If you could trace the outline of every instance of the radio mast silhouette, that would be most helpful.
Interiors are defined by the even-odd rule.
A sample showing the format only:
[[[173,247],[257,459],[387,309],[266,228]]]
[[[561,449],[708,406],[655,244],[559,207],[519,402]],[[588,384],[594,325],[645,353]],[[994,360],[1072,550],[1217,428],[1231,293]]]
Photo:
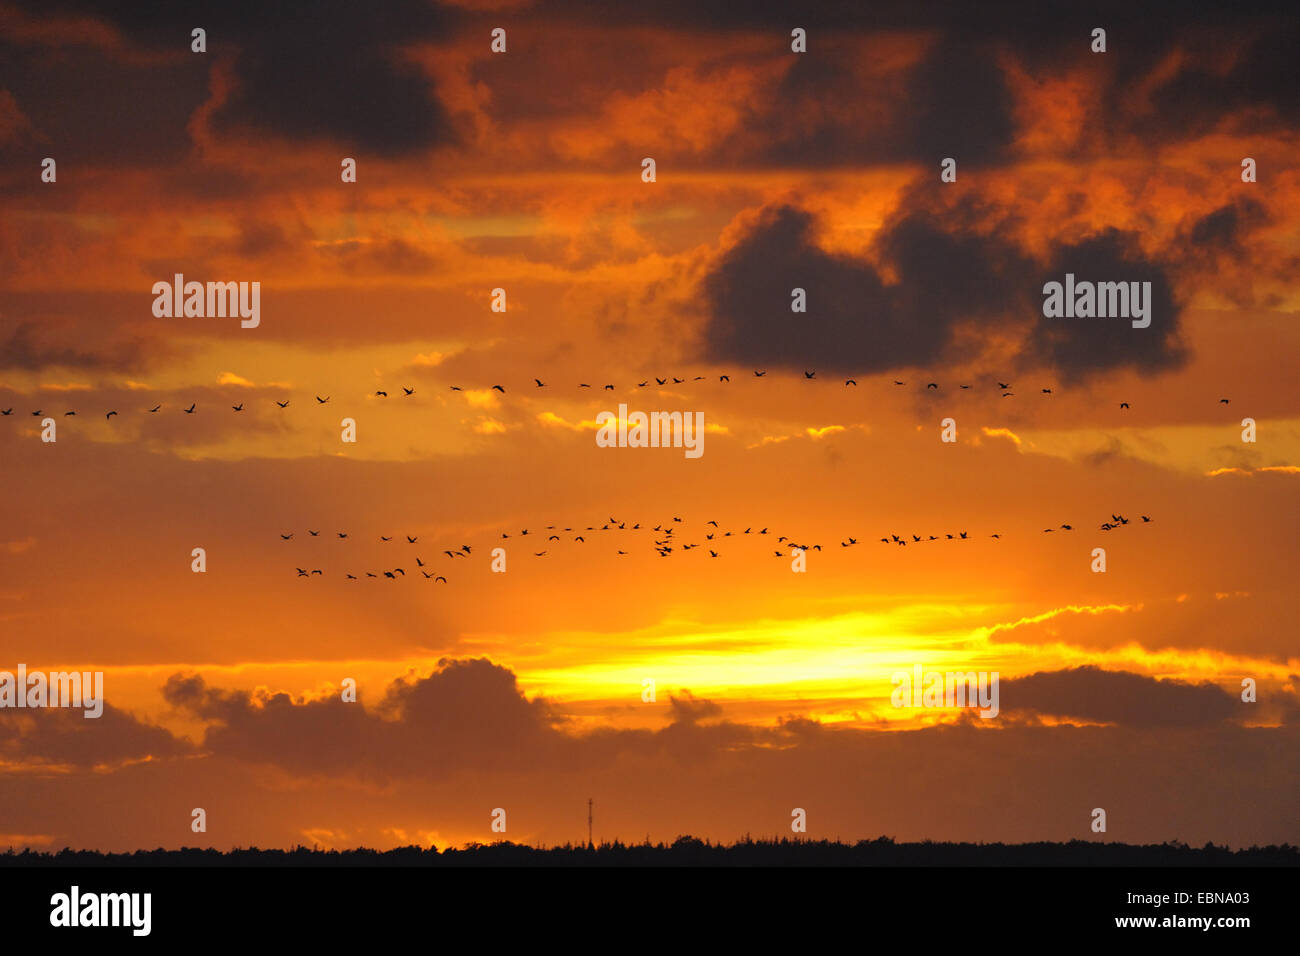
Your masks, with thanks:
[[[592,839],[592,814],[593,800],[589,796],[588,805],[588,823],[589,839],[588,843],[589,849],[594,849],[594,843]]]

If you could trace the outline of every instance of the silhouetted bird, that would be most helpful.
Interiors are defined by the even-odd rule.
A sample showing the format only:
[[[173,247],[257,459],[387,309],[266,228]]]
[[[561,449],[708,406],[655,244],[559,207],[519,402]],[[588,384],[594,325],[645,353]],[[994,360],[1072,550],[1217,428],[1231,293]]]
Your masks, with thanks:
[[[161,404],[147,410],[151,413],[155,413],[161,409]]]
[[[7,416],[12,415],[13,409],[12,407],[4,410],[0,410],[0,415]]]
[[[328,402],[330,398],[329,396],[323,399],[316,395],[316,399],[319,404],[324,404]]]
[[[730,382],[730,377],[724,374],[719,376],[719,382]]]
[[[815,370],[811,372],[804,370],[805,379],[813,379],[815,376]]]
[[[1122,408],[1126,409],[1130,407],[1128,402],[1121,402],[1119,406],[1121,408]]]
[[[117,411],[113,410],[115,411],[111,411],[106,414],[106,420],[112,417],[113,416],[118,414]]]
[[[186,413],[189,414],[193,414],[196,408],[196,403],[192,403],[192,405],[188,408],[182,410]]]
[[[309,534],[314,537],[319,535],[320,531],[313,531],[309,529]]]
[[[500,385],[493,385],[491,388],[500,392],[503,394],[505,393],[504,387]]]
[[[852,386],[857,386],[857,382],[853,379],[849,379],[845,381],[845,386],[854,385]]]
[[[1225,398],[1222,398],[1218,401],[1222,404],[1230,404],[1229,399]]]
[[[388,397],[388,392],[381,390],[377,390],[375,393],[376,396],[383,397]]]
[[[337,537],[340,539],[345,539],[348,537],[347,533],[343,533],[339,532],[341,533],[337,533]]]
[[[927,383],[926,388],[929,389],[937,389],[938,387],[937,383],[930,382],[932,383]]]
[[[389,541],[392,539],[391,536],[380,536],[381,541]]]
[[[243,403],[239,404],[231,407],[234,411],[239,412],[243,410]]]
[[[409,396],[414,394],[415,389],[413,388],[402,387],[403,389],[404,395]]]
[[[447,583],[447,579],[443,576],[439,575],[434,578],[435,582]]]
[[[281,408],[286,408],[290,403],[289,401],[279,402],[277,399],[276,404]]]
[[[418,536],[414,537],[408,535],[406,538],[408,542],[413,544],[417,542]]]
[[[293,536],[293,532],[288,534],[281,534],[280,537],[284,540],[290,540]]]
[[[540,380],[535,378],[536,387],[545,387],[545,383]]]
[[[765,375],[767,371],[760,371],[756,370],[753,374],[757,377],[761,377]]]

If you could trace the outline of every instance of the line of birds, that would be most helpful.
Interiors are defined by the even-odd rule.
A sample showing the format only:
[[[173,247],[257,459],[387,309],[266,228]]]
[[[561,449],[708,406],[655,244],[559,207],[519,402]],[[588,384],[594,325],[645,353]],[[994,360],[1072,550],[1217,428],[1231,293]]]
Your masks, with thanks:
[[[687,379],[671,376],[661,378],[654,375],[654,381],[659,385],[687,383]],[[996,386],[1004,398],[1014,396],[1011,383],[996,381]],[[328,404],[332,396],[313,395],[318,406]],[[416,393],[416,388],[401,386],[402,394],[408,398]],[[282,409],[287,408],[292,400],[274,400],[275,405]],[[928,381],[923,388],[936,391],[940,389],[940,384]],[[547,388],[548,384],[537,378],[533,378],[534,388]],[[804,380],[815,380],[817,372],[804,370]],[[489,388],[505,395],[507,389],[502,385],[494,384]],[[388,398],[390,393],[380,388],[374,393],[375,397]],[[183,413],[195,414],[197,404],[193,403],[187,408],[182,408]],[[235,413],[244,411],[245,402],[230,406]],[[844,386],[858,386],[857,380],[851,377],[844,380]],[[719,383],[731,382],[729,374],[720,374],[718,378]],[[768,374],[765,370],[753,370],[754,377],[763,378]],[[158,413],[163,407],[162,403],[148,409],[147,413]],[[11,408],[0,410],[0,416],[11,416],[15,410]],[[105,415],[106,421],[119,414],[117,410],[110,410]],[[1038,391],[1046,395],[1053,394],[1053,388],[1043,387]],[[648,387],[650,383],[649,379],[636,383],[637,388]],[[1118,403],[1120,409],[1130,409],[1130,402],[1124,401]],[[448,385],[451,391],[465,391],[460,385]],[[893,386],[906,386],[906,381],[892,380]],[[39,409],[31,412],[32,416],[39,417],[46,413]],[[698,375],[689,381],[704,381],[708,376]],[[961,384],[957,387],[963,391],[972,388],[970,384]],[[616,390],[616,385],[604,384],[603,390]],[[579,383],[577,388],[593,388],[589,383]],[[1230,404],[1229,398],[1220,398],[1219,404]],[[75,416],[77,411],[65,411],[63,416]]]
[[[822,545],[801,543],[786,535],[774,535],[767,526],[756,530],[752,525],[741,531],[721,530],[716,520],[705,522],[704,542],[681,543],[674,535],[684,519],[674,515],[671,520],[643,529],[640,522],[630,524],[613,518],[600,526],[582,527],[549,525],[542,531],[558,532],[546,536],[546,543],[562,541],[560,533],[641,530],[655,533],[654,550],[663,557],[668,557],[676,550],[683,553],[704,546],[712,559],[722,555],[707,543],[746,535],[769,536],[788,550],[775,549],[772,554],[778,558],[788,557],[793,550],[822,551]],[[962,530],[954,533],[920,535],[892,533],[879,539],[881,543],[905,546],[944,540],[971,540],[969,532]],[[1109,520],[1099,524],[1100,530],[1109,531],[1128,525],[1131,519],[1123,515],[1112,513]],[[450,560],[472,556],[473,546],[466,544],[454,549],[445,549],[441,552]],[[396,575],[407,576],[404,568],[396,567],[379,573],[367,571],[365,577],[397,579]],[[446,583],[447,578],[427,571],[422,557],[415,556],[417,567],[425,579]],[[1074,524],[1064,523],[1056,527],[1045,528],[1042,533],[1069,532],[1074,530]],[[295,568],[300,578],[324,574],[320,569]],[[860,544],[858,538],[850,536],[839,544],[842,549]],[[526,528],[517,532],[516,537],[542,536]],[[585,544],[587,540],[583,533],[578,533],[571,538],[572,543]],[[419,535],[402,535],[409,545],[419,544]],[[336,540],[350,540],[351,536],[348,532],[336,531]],[[296,533],[278,533],[282,541],[291,541]],[[392,542],[396,535],[378,535],[380,542]],[[534,557],[543,557],[549,553],[549,548],[532,552]],[[1140,514],[1141,524],[1155,520],[1146,514]],[[306,529],[310,537],[319,537],[322,531]],[[999,541],[1004,533],[996,532],[987,536]],[[511,539],[510,532],[500,532],[500,539]],[[618,548],[616,554],[627,555],[631,552]],[[357,580],[357,575],[348,572],[345,578]]]

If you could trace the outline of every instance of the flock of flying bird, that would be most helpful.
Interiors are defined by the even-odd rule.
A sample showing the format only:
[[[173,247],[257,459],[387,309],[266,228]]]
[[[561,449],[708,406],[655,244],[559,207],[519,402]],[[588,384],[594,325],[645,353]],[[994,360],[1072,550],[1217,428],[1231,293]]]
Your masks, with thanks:
[[[660,386],[671,384],[686,384],[689,380],[675,376],[662,378],[655,376],[653,380]],[[1003,398],[1014,396],[1011,383],[996,381],[996,385]],[[313,395],[318,406],[328,404],[332,396]],[[924,386],[925,391],[939,391],[941,386],[935,382],[927,382]],[[401,386],[403,397],[414,396],[416,388]],[[191,403],[190,407],[181,407],[185,414],[195,414],[198,403]],[[549,388],[548,384],[535,377],[533,389]],[[380,389],[374,393],[374,397],[386,399],[390,396],[387,390]],[[815,380],[817,372],[804,370],[803,374],[804,380]],[[275,405],[282,409],[287,408],[292,400],[274,400]],[[844,387],[857,387],[856,378],[848,378],[844,380]],[[495,383],[489,388],[505,395],[506,387]],[[244,412],[245,402],[229,406],[235,412]],[[147,409],[147,413],[158,413],[164,407],[161,403]],[[717,379],[721,383],[731,382],[730,374],[720,374]],[[11,416],[15,410],[11,407],[6,409],[0,409],[0,416]],[[768,373],[764,370],[753,370],[753,377],[764,378]],[[105,415],[106,421],[118,415],[118,410],[108,410]],[[636,383],[636,387],[642,388],[650,386],[650,379]],[[42,409],[30,411],[32,416],[40,417],[46,414]],[[1040,394],[1049,395],[1053,393],[1053,388],[1039,388]],[[893,386],[906,386],[908,382],[892,379]],[[612,384],[604,384],[602,390],[614,391],[617,387]],[[694,382],[706,380],[708,376],[698,375],[689,381]],[[1120,409],[1130,409],[1130,402],[1118,402]],[[460,385],[449,385],[451,391],[465,391]],[[63,416],[76,416],[76,410],[63,411]],[[973,388],[968,384],[958,384],[959,391]],[[590,383],[579,383],[577,388],[594,388]],[[1229,404],[1229,398],[1220,398],[1219,404]]]
[[[587,540],[584,532],[641,531],[654,534],[653,548],[662,558],[704,547],[712,559],[720,558],[722,542],[728,538],[752,535],[773,540],[787,550],[773,549],[776,558],[790,557],[793,551],[822,551],[821,544],[796,543],[790,536],[773,534],[768,527],[722,531],[715,519],[702,525],[703,541],[684,543],[674,534],[684,525],[682,517],[673,516],[670,521],[663,521],[651,528],[644,528],[640,522],[629,524],[611,517],[603,525],[581,527],[549,525],[544,529],[547,546],[543,550],[530,552],[536,559],[548,555],[551,542],[564,542],[562,535],[573,535],[570,543],[585,544]],[[946,540],[971,540],[966,530],[955,533],[921,535],[892,533],[879,539],[881,543],[903,546]],[[414,556],[416,568],[424,579],[447,584],[446,576],[431,572],[421,556]],[[405,568],[395,567],[380,572],[364,571],[364,577],[396,580],[407,576]],[[1130,524],[1128,516],[1112,513],[1109,520],[1098,525],[1101,530],[1110,532]],[[457,548],[441,550],[447,559],[468,558],[474,553],[471,545],[463,544]],[[324,576],[324,570],[296,567],[297,577]],[[1041,533],[1072,532],[1075,525],[1064,523],[1056,528],[1045,528]],[[515,537],[541,539],[544,535],[526,528],[516,533]],[[859,540],[851,536],[839,543],[842,549],[859,545]],[[419,535],[402,535],[408,545],[418,545]],[[294,539],[295,532],[279,533],[280,540],[288,542]],[[334,532],[336,540],[350,540],[349,532]],[[378,535],[379,542],[392,542],[397,536]],[[1140,514],[1141,524],[1147,524],[1155,520],[1148,515]],[[321,531],[308,529],[307,534],[313,538],[320,537]],[[346,571],[345,579],[360,580],[358,575]],[[502,531],[499,539],[509,540],[512,534]],[[616,555],[629,555],[629,551],[617,548]],[[996,540],[1004,536],[999,532],[987,536]]]

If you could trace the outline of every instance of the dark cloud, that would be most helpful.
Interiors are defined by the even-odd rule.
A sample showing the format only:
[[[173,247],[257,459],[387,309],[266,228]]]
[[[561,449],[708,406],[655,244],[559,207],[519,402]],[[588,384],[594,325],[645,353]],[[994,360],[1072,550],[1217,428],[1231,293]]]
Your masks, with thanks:
[[[1021,356],[1029,363],[1050,365],[1066,383],[1077,382],[1098,371],[1126,367],[1149,373],[1180,368],[1189,356],[1179,337],[1180,308],[1173,298],[1171,284],[1164,265],[1145,257],[1138,248],[1135,234],[1108,229],[1097,235],[1057,247],[1037,291],[1048,281],[1064,282],[1067,272],[1075,275],[1075,282],[1150,282],[1149,328],[1134,328],[1129,320],[1121,318],[1049,318],[1042,314],[1042,298],[1037,299],[1035,324]]]
[[[1025,711],[1051,716],[1078,718],[1136,727],[1199,727],[1226,723],[1246,717],[1245,705],[1213,683],[1190,684],[1174,680],[1160,680],[1126,672],[1104,671],[1092,665],[1066,670],[1040,673],[1000,682],[1000,702],[1002,711],[1010,716]]]
[[[98,108],[98,122],[120,122],[124,115],[150,124],[144,142],[189,145],[184,120],[204,99],[194,94],[207,89],[209,66],[232,60],[234,88],[212,118],[216,131],[247,130],[293,139],[329,142],[358,153],[387,156],[407,154],[453,141],[452,123],[431,82],[416,65],[402,59],[402,47],[448,40],[463,15],[454,8],[413,0],[370,6],[331,0],[304,8],[249,2],[190,5],[72,2],[34,5],[30,15],[81,14],[98,17],[120,32],[129,44],[140,49],[189,53],[191,30],[198,25],[207,30],[207,54],[173,70],[184,81],[161,82],[157,74],[138,78],[149,85],[148,94],[122,99],[120,85],[104,80],[122,69],[97,67],[78,53],[73,80],[58,80],[59,71],[35,70],[40,83],[82,83],[98,93],[80,98],[94,106],[104,96],[114,96],[115,108]],[[53,89],[48,97],[38,88],[18,97],[39,128],[42,116],[65,110],[70,121],[76,118],[77,89]],[[177,109],[159,112],[173,100]]]
[[[21,321],[13,323],[0,322],[0,369],[35,372],[57,367],[83,370],[124,372],[137,370],[171,352],[171,348],[153,338],[110,328],[88,335],[83,330],[61,324],[44,324],[39,330],[35,321]],[[8,334],[4,332],[4,324],[11,325]]]
[[[1163,265],[1138,251],[1134,235],[1111,230],[1052,250],[1046,275],[1060,281],[1068,270],[1081,280],[1152,281],[1152,323],[1149,329],[1135,329],[1125,320],[1042,318],[1043,269],[1009,235],[1000,213],[965,200],[948,209],[929,211],[925,204],[903,203],[904,212],[877,235],[873,255],[896,275],[888,286],[874,263],[826,252],[817,246],[812,214],[790,205],[763,209],[749,233],[723,254],[702,283],[710,318],[703,333],[711,359],[744,363],[866,372],[927,365],[946,358],[961,323],[1010,329],[1034,315],[1021,355],[1022,364],[1051,366],[1068,382],[1108,369],[1131,367],[1149,371],[1179,367],[1186,355],[1178,339],[1179,313]],[[790,312],[791,290],[797,287],[807,290],[808,313]],[[991,229],[978,225],[983,219],[998,223]]]
[[[80,47],[67,49],[19,48],[0,42],[0,78],[30,122],[7,143],[0,143],[0,158],[16,163],[29,163],[37,171],[44,156],[56,158],[60,183],[77,181],[89,167],[125,162],[169,168],[184,159],[192,147],[185,123],[209,95],[206,66],[198,62],[162,63],[125,62],[100,49]],[[38,172],[22,177],[24,191],[36,196],[42,186]]]
[[[1178,70],[1160,79],[1151,92],[1151,112],[1143,117],[1143,132],[1166,138],[1188,138],[1206,134],[1223,125],[1239,125],[1245,132],[1254,133],[1280,126],[1294,131],[1300,124],[1300,86],[1297,82],[1296,52],[1300,47],[1300,26],[1292,13],[1288,16],[1245,24],[1238,23],[1225,31],[1202,31]]]
[[[86,718],[82,708],[42,708],[19,711],[7,709],[0,720],[0,759],[81,767],[116,764],[126,760],[169,757],[190,753],[192,749],[186,741],[176,738],[165,729],[138,720],[132,715],[105,702],[102,714],[97,718]]]
[[[1217,251],[1241,252],[1243,241],[1249,233],[1270,221],[1271,215],[1266,207],[1254,200],[1239,198],[1193,221],[1187,238],[1193,252],[1207,248]]]

